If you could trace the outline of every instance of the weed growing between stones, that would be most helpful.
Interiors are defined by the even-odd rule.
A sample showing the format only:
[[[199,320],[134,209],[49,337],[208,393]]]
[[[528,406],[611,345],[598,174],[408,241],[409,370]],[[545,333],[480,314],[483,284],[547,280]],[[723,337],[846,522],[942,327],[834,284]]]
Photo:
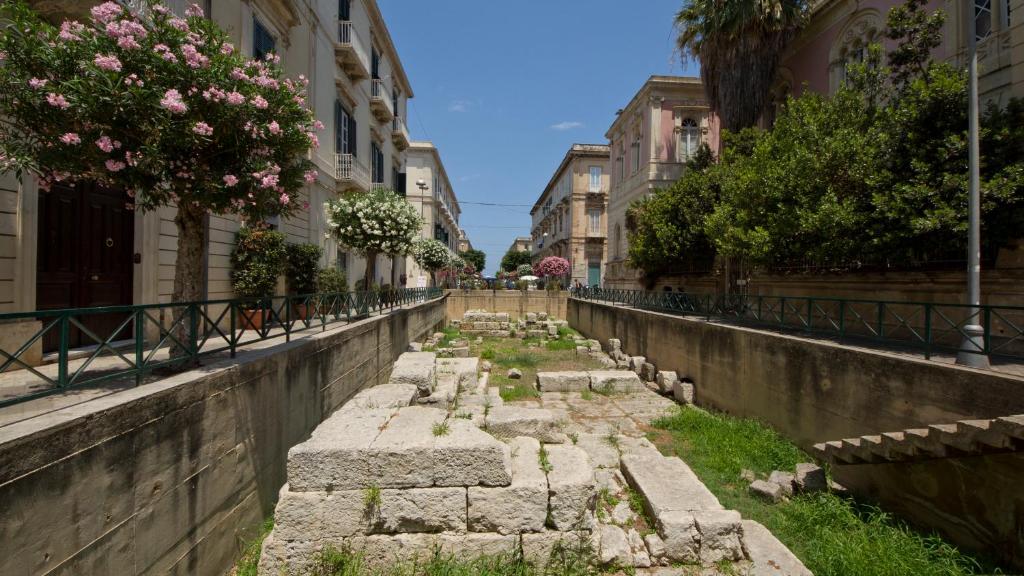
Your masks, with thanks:
[[[758,422],[684,406],[671,415],[655,421],[652,426],[665,433],[651,435],[666,453],[678,455],[684,460],[726,508],[739,511],[743,516],[762,523],[816,575],[899,576],[955,576],[1000,573],[996,567],[962,552],[936,535],[924,535],[883,511],[831,493],[797,495],[789,503],[769,504],[749,494],[748,483],[740,478],[742,469],[750,469],[763,476],[774,470],[792,470],[797,463],[811,461],[809,456],[768,427]]]
[[[645,505],[644,497],[638,492],[631,487],[626,487],[625,490],[630,508],[637,517],[643,521],[644,526],[641,532],[642,536],[651,532],[651,527],[656,526],[654,521]]]
[[[580,394],[582,399],[586,401],[591,401],[593,398],[593,394],[591,390],[589,389],[585,389],[580,392]]]
[[[363,503],[368,515],[373,515],[380,508],[381,502],[381,489],[375,485],[365,489],[363,495]]]
[[[568,436],[573,445],[574,445],[578,444],[579,436],[578,432],[573,431],[568,434]]]
[[[504,385],[501,387],[499,392],[502,399],[507,402],[535,398],[539,397],[540,393],[531,385],[516,383],[518,384]]]
[[[271,518],[264,522],[257,537],[245,544],[240,558],[236,566],[232,576],[258,576],[258,566],[260,558],[263,540],[271,533],[274,525],[273,519]]]
[[[439,437],[448,435],[450,431],[449,423],[446,421],[442,422],[434,423],[432,427],[432,431],[433,435]]]
[[[542,470],[545,474],[549,474],[554,469],[548,458],[548,454],[542,443],[538,455],[539,463]]]

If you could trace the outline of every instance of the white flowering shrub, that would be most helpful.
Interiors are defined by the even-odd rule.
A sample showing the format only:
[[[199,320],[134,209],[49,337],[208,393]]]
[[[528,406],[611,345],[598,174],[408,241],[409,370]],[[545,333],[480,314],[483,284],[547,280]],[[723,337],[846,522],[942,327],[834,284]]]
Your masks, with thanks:
[[[377,255],[396,256],[409,254],[413,248],[413,240],[420,230],[423,223],[414,208],[395,192],[388,190],[373,190],[375,191],[349,194],[325,204],[325,209],[328,226],[331,233],[342,245],[365,256],[367,265],[365,286],[373,285]]]

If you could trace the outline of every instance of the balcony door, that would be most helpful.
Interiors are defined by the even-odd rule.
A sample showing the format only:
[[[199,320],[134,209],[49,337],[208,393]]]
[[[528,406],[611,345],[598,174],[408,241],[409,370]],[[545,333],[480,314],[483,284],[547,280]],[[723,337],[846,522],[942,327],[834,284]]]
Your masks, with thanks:
[[[50,192],[41,192],[39,196],[37,266],[37,310],[126,305],[132,304],[134,216],[126,207],[124,193],[103,188],[90,183],[80,183],[74,187],[55,185]],[[78,317],[86,329],[102,339],[109,338],[128,315],[124,314],[104,314]],[[95,340],[73,326],[69,335],[69,347],[96,345]],[[44,351],[57,350],[60,331],[50,330],[44,338]],[[113,339],[129,338],[132,332],[129,326]]]
[[[344,21],[351,21],[351,0],[339,0],[338,8],[339,16],[339,20]]]
[[[336,101],[335,113],[336,123],[336,153],[341,154],[351,154],[356,157],[356,138],[357,128],[355,118],[340,102]]]

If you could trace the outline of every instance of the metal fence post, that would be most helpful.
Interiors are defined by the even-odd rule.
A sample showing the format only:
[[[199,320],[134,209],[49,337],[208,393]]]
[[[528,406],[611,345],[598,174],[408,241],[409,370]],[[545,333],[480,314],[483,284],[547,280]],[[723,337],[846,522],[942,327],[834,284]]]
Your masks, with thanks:
[[[930,360],[931,354],[932,341],[931,318],[932,305],[929,303],[925,303],[925,329],[924,327],[925,334],[925,358]]]
[[[884,326],[885,302],[878,302],[878,315],[877,319],[878,325],[878,335],[880,339],[884,339]]]
[[[58,368],[58,387],[63,388],[68,386],[68,357],[70,334],[69,335],[70,325],[70,318],[68,313],[61,314],[59,329]]]
[[[144,374],[143,366],[144,360],[144,313],[142,308],[138,308],[135,313],[135,332],[134,337],[135,350],[136,386],[141,385]]]
[[[229,340],[230,354],[230,358],[235,358],[236,354],[238,337],[236,330],[236,316],[237,308],[234,302],[231,302],[227,305],[229,306],[230,326],[230,336]]]
[[[983,352],[987,357],[991,352],[991,339],[992,329],[991,314],[992,310],[990,306],[986,305],[983,307],[984,313],[983,338]]]
[[[845,316],[846,300],[844,299],[839,301],[839,339],[841,343],[844,339],[845,333]]]
[[[190,340],[190,344],[193,354],[194,359],[198,359],[199,353],[198,324],[198,304],[193,303],[189,305]]]

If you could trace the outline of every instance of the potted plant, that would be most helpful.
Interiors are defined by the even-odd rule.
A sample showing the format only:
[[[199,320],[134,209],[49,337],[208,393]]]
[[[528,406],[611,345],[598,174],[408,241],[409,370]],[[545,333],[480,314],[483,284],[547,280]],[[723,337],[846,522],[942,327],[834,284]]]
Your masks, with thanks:
[[[282,233],[260,227],[244,227],[239,230],[231,258],[233,291],[238,298],[252,299],[242,304],[242,329],[262,330],[267,310],[267,299],[274,295],[285,254],[285,238]]]
[[[321,296],[320,313],[326,315],[334,312],[335,305],[334,304],[336,297],[340,297],[340,304],[338,307],[338,313],[344,312],[347,306],[348,281],[345,272],[335,268],[323,268],[319,270],[316,279],[316,293]],[[324,300],[324,296],[330,297]]]
[[[319,246],[312,244],[306,243],[304,244],[290,244],[286,245],[285,270],[289,293],[294,296],[309,296],[317,292],[317,282],[318,266],[324,250]],[[305,299],[296,299],[293,303],[295,317],[301,320],[307,320],[312,314],[312,310],[306,303]]]

